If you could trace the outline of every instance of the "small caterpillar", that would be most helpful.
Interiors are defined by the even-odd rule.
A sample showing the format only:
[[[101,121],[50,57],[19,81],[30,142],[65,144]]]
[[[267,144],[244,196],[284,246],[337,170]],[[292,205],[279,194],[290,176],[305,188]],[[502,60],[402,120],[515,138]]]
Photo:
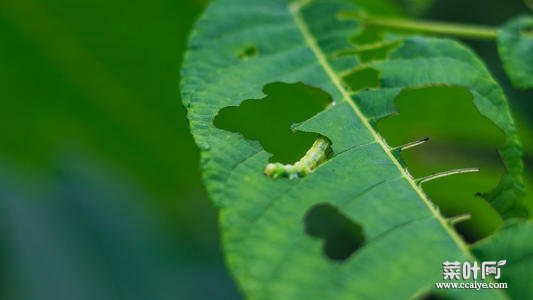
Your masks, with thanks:
[[[271,163],[267,164],[264,170],[264,174],[275,179],[281,177],[286,177],[290,179],[301,178],[311,173],[318,165],[327,160],[327,159],[331,153],[330,142],[326,138],[321,136],[315,141],[311,147],[301,159],[293,164]]]

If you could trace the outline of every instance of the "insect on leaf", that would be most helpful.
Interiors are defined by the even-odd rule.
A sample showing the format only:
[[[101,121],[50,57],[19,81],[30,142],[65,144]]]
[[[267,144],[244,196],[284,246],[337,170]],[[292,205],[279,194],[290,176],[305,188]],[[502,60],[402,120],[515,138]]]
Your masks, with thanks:
[[[405,88],[445,85],[459,86],[467,89],[480,113],[494,122],[504,132],[506,139],[500,152],[507,171],[498,187],[484,196],[504,218],[526,217],[527,213],[521,200],[522,176],[521,150],[504,94],[483,65],[469,49],[452,40],[400,36],[398,45],[384,62],[369,62],[380,74],[380,87],[351,92],[343,80],[344,75],[362,66],[356,55],[338,55],[350,52],[355,47],[349,40],[362,31],[358,21],[339,18],[343,11],[356,12],[361,11],[352,1],[218,0],[211,4],[196,25],[190,40],[182,71],[182,91],[192,133],[201,151],[201,165],[204,181],[211,198],[220,209],[220,224],[227,263],[246,296],[252,299],[406,299],[420,296],[434,288],[435,282],[442,281],[442,263],[447,260],[474,261],[476,257],[421,189],[373,126],[378,120],[394,113],[394,97]],[[292,180],[285,178],[274,179],[263,174],[270,156],[257,141],[248,140],[242,134],[218,128],[212,123],[219,111],[227,106],[239,106],[244,100],[265,98],[264,87],[275,82],[303,84],[321,89],[330,95],[333,104],[293,129],[315,133],[330,141],[331,154],[320,164],[313,164],[313,171]],[[324,240],[307,232],[304,220],[317,207],[326,207],[351,227],[360,228],[362,245],[357,244],[356,250],[341,261],[332,259],[324,254]],[[489,299],[505,298],[504,291],[483,289],[478,291],[443,290],[454,298]],[[252,47],[255,54],[242,60],[242,52]]]

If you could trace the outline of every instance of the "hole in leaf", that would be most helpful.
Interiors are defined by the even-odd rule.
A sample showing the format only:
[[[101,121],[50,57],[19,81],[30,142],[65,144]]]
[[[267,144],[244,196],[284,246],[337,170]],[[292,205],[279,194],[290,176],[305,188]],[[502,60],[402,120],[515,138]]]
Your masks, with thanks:
[[[489,235],[501,225],[501,218],[485,200],[475,196],[476,193],[489,191],[497,185],[504,171],[503,165],[497,151],[504,141],[503,133],[491,121],[480,114],[473,103],[471,94],[465,89],[457,87],[446,87],[442,86],[413,89],[402,91],[395,101],[401,114],[381,120],[377,125],[379,131],[391,146],[396,146],[425,137],[431,137],[430,141],[421,146],[402,152],[402,156],[408,167],[410,173],[416,178],[443,171],[467,167],[478,167],[482,170],[477,173],[449,176],[425,183],[423,188],[433,202],[440,207],[442,213],[448,218],[470,212],[472,219],[457,224],[456,227],[461,235],[468,241],[472,242]]]
[[[401,41],[395,41],[391,40],[389,41],[385,39],[383,30],[375,27],[366,27],[363,31],[351,38],[350,41],[354,46],[356,50],[352,52],[357,55],[358,59],[361,63],[365,63],[376,60],[382,60],[388,57],[390,52],[401,44]]]
[[[363,68],[355,70],[347,75],[343,77],[343,82],[353,91],[357,91],[365,88],[378,87],[380,86],[379,76],[379,72],[377,70],[370,68]]]
[[[290,129],[292,124],[303,122],[324,109],[330,102],[330,96],[321,90],[307,86],[301,83],[295,84],[275,83],[265,86],[264,91],[268,96],[262,99],[244,100],[239,107],[226,107],[220,110],[213,123],[216,127],[233,132],[238,132],[248,139],[258,140],[266,151],[274,155],[269,159],[271,162],[292,163],[300,159],[311,146],[319,134],[294,131]]]
[[[382,60],[386,59],[391,51],[399,45],[399,42],[392,42],[394,43],[379,44],[374,47],[370,47],[370,46],[363,50],[357,52],[357,55],[361,63],[366,63],[372,61],[378,60]]]
[[[387,58],[390,52],[400,44],[399,42],[382,43],[381,41],[374,42],[376,43],[358,45],[356,48],[344,50],[339,52],[335,54],[335,58],[336,57],[357,56],[359,63],[367,63],[373,61],[379,60],[383,60]]]
[[[360,32],[354,36],[350,38],[350,42],[355,45],[362,45],[375,43],[383,39],[383,30],[373,27],[367,27],[362,31]]]
[[[258,54],[258,51],[256,47],[254,46],[247,46],[238,54],[238,58],[242,60],[245,60]]]
[[[362,246],[365,240],[362,226],[354,222],[346,216],[341,213],[338,209],[328,204],[320,204],[311,208],[305,216],[305,230],[308,235],[318,238],[323,239],[324,245],[324,252],[327,257],[334,260],[344,260],[351,256],[354,252]]]

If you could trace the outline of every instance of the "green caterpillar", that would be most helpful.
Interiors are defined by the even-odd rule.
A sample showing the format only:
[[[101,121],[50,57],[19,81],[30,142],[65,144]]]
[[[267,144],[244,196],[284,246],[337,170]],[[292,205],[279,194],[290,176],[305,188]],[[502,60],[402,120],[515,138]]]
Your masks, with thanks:
[[[290,179],[301,178],[311,173],[318,165],[327,160],[331,153],[330,143],[328,139],[324,137],[319,137],[313,144],[311,147],[301,159],[293,164],[271,163],[267,164],[264,170],[264,174],[275,179],[281,177],[286,177]]]

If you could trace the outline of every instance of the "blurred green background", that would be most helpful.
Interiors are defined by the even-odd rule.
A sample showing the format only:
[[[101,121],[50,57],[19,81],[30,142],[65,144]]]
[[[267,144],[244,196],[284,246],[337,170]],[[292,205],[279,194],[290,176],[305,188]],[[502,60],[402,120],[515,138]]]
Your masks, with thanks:
[[[120,1],[86,0],[0,0],[0,259],[0,299],[233,299],[241,297],[223,264],[217,228],[216,212],[210,203],[200,180],[198,152],[189,133],[184,109],[179,98],[179,71],[188,34],[207,1],[194,0]],[[494,187],[502,171],[495,148],[502,142],[501,134],[476,112],[466,93],[459,89],[442,88],[403,92],[398,101],[401,114],[379,123],[378,127],[391,145],[397,145],[429,135],[431,142],[405,153],[411,172],[417,177],[456,167],[481,166],[481,173],[447,178],[427,184],[425,189],[447,217],[472,211],[473,219],[457,227],[467,240],[473,241],[493,232],[501,222],[494,212],[474,194]],[[498,25],[515,15],[529,11],[523,1],[398,0],[390,1],[361,0],[374,14],[396,14],[459,22]],[[494,43],[466,41],[483,57],[508,94],[525,148],[528,185],[528,205],[533,208],[533,92],[513,90],[503,74]],[[276,92],[277,97],[290,98],[294,91],[287,87]]]

